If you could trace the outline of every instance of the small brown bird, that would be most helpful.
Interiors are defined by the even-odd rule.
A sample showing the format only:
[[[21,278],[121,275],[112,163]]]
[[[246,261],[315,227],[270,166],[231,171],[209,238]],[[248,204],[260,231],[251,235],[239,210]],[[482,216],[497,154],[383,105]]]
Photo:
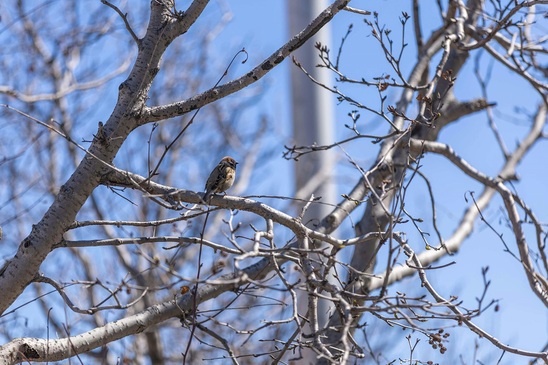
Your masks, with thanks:
[[[237,162],[230,156],[226,156],[221,159],[218,165],[214,168],[209,177],[206,183],[205,188],[206,189],[203,198],[204,202],[209,203],[212,194],[219,193],[223,192],[230,188],[233,184],[235,179],[236,169]]]

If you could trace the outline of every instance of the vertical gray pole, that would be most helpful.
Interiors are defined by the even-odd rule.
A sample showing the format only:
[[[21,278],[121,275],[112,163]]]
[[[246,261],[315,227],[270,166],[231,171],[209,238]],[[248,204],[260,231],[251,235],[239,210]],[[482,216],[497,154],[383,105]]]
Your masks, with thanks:
[[[299,146],[316,144],[321,145],[330,144],[334,139],[332,94],[316,85],[295,65],[291,65],[291,101],[294,144]],[[320,202],[335,203],[336,190],[333,181],[334,160],[332,151],[323,151],[302,156],[295,164],[295,186],[297,194],[296,198],[308,199],[311,194],[322,198]],[[332,85],[332,78],[326,70],[315,67],[320,61],[318,50],[314,47],[314,43],[331,44],[330,29],[328,24],[318,32],[316,36],[311,39],[293,54],[300,64],[317,80],[328,85]],[[296,34],[302,29],[326,7],[326,0],[288,0],[287,5],[290,35]],[[312,226],[330,212],[331,208],[327,205],[317,204],[312,204],[307,211],[303,220],[308,226]],[[321,329],[328,321],[332,306],[331,301],[322,300],[318,301],[318,321]],[[300,314],[304,315],[308,308],[307,294],[303,294],[298,297],[298,309]],[[303,351],[301,362],[306,363],[316,363],[316,354],[311,351]],[[316,259],[324,261],[319,255]],[[304,204],[298,204],[299,210]],[[306,330],[309,334],[311,329]]]
[[[315,143],[319,145],[330,144],[334,141],[333,120],[333,95],[327,91],[313,84],[303,72],[294,65],[291,65],[291,101],[294,144],[299,145],[311,145]],[[334,203],[336,194],[332,176],[334,165],[333,151],[323,151],[303,156],[295,164],[295,187],[299,198],[308,199],[313,192],[315,196],[321,196],[324,202]],[[323,28],[310,40],[293,54],[296,58],[315,79],[330,86],[333,84],[333,78],[326,70],[315,67],[319,62],[318,51],[313,45],[317,42],[329,45],[331,40],[329,23]],[[327,1],[323,0],[288,0],[287,5],[290,34],[295,34],[301,30],[326,7]],[[320,219],[331,211],[329,207],[320,204],[313,204],[308,211],[304,221]]]

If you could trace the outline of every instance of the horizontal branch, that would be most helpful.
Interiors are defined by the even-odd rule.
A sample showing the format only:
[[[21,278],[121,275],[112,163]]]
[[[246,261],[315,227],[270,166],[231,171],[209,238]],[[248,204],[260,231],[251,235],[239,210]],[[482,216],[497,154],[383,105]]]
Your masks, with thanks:
[[[273,269],[274,265],[271,259],[264,259],[247,267],[239,272],[225,275],[212,281],[208,281],[198,287],[197,297],[195,302],[192,290],[176,299],[149,307],[144,311],[104,325],[78,335],[60,339],[22,338],[15,339],[0,347],[0,365],[12,364],[23,361],[59,361],[75,355],[87,352],[101,346],[128,336],[140,333],[152,326],[170,319],[187,315],[191,312],[195,304],[199,304],[214,298],[225,292],[232,291],[240,286],[255,280],[261,280]],[[278,264],[283,263],[285,259],[281,259]]]
[[[344,240],[335,238],[327,234],[309,228],[298,219],[291,216],[264,203],[245,198],[230,196],[227,195],[223,196],[213,195],[210,201],[210,205],[226,209],[235,209],[254,213],[266,219],[270,219],[275,222],[289,229],[299,237],[308,237],[312,239],[327,243],[338,248],[342,248],[350,245],[354,245],[378,238],[376,234],[360,236]],[[191,191],[182,189],[178,189],[153,182],[142,176],[129,172],[114,168],[109,173],[103,176],[102,181],[103,185],[112,185],[135,189],[138,188],[148,193],[153,198],[160,198],[173,205],[173,209],[177,208],[175,204],[179,202],[183,202],[195,204],[203,204],[201,194]]]
[[[474,99],[466,101],[459,101],[453,95],[446,100],[438,118],[437,118],[434,126],[417,125],[412,134],[413,138],[436,141],[438,137],[439,133],[449,124],[462,119],[464,117],[495,106],[497,103],[489,102],[482,98]]]
[[[121,238],[86,240],[72,241],[64,240],[53,247],[54,249],[63,247],[78,248],[88,247],[111,246],[116,246],[132,244],[137,244],[139,245],[147,243],[164,243],[171,242],[179,244],[203,244],[216,250],[232,254],[239,255],[243,253],[239,250],[234,249],[203,239],[196,237],[164,236],[157,236],[153,237],[143,237]]]

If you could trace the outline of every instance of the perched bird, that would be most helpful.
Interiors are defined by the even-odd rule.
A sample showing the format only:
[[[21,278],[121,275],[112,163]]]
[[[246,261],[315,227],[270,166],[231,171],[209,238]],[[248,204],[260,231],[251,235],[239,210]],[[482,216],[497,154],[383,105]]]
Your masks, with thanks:
[[[206,183],[205,188],[206,189],[203,198],[204,202],[209,203],[210,198],[212,194],[219,193],[223,192],[230,188],[233,184],[235,179],[236,169],[237,162],[233,158],[229,156],[224,156],[221,160],[218,165],[214,168],[209,177]]]

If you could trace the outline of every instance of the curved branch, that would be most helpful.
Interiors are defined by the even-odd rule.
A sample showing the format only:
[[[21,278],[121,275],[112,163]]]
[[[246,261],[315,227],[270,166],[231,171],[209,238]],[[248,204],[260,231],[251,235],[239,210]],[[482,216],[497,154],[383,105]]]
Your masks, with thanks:
[[[473,169],[446,146],[440,143],[415,141],[411,140],[411,150],[417,152],[424,146],[428,150],[445,156],[465,173],[485,185],[485,189],[476,200],[476,204],[468,208],[452,236],[444,244],[450,252],[456,252],[460,247],[465,239],[471,234],[475,220],[481,210],[487,206],[496,192],[501,186],[508,190],[503,185]],[[497,176],[502,180],[506,180],[515,176],[517,166],[529,150],[542,135],[544,126],[546,122],[546,105],[542,103],[540,107],[531,130],[511,156],[507,160]],[[371,278],[369,290],[373,290],[381,288],[388,274],[387,285],[412,275],[416,272],[413,268],[399,266],[394,268],[388,273],[378,274],[379,278]],[[422,252],[417,256],[424,265],[429,265],[446,256],[446,252],[442,250],[430,250]],[[541,289],[535,284],[536,278],[532,271],[526,267],[526,272],[535,293],[546,303],[548,299]],[[520,250],[520,255],[525,254],[521,245],[526,243],[518,241],[517,243]]]
[[[350,0],[336,0],[328,7],[302,31],[285,44],[252,70],[245,75],[237,79],[222,85],[212,88],[186,100],[166,105],[147,108],[144,109],[141,115],[141,124],[152,122],[160,121],[182,115],[196,109],[232,94],[256,82],[284,60],[288,56],[294,51],[300,47],[326,24],[341,10],[343,10]]]
[[[524,1],[521,3],[516,2],[516,5],[508,13],[505,17],[501,19],[496,21],[496,25],[493,29],[489,30],[488,35],[483,38],[479,38],[476,33],[472,36],[476,39],[476,42],[472,44],[459,46],[459,50],[468,51],[480,48],[485,46],[502,28],[508,25],[508,23],[512,17],[514,15],[524,7],[530,7],[539,4],[548,4],[548,0],[538,0],[536,1]]]
[[[196,302],[191,290],[177,299],[151,306],[144,311],[124,318],[75,336],[59,339],[21,338],[15,339],[0,348],[0,365],[6,365],[24,361],[59,361],[75,355],[83,353],[128,336],[140,333],[152,326],[172,318],[188,315],[194,307],[195,303],[199,304],[216,297],[223,293],[233,290],[252,281],[263,279],[274,267],[271,259],[263,259],[257,263],[249,266],[237,273],[225,275],[219,278],[198,286]]]
[[[139,47],[140,44],[140,40],[135,33],[132,28],[127,18],[127,12],[125,15],[118,7],[106,0],[101,0],[102,3],[107,6],[113,9],[120,17],[124,22],[126,28],[135,42]]]
[[[407,243],[401,240],[399,240],[409,258],[407,267],[419,273],[419,276],[422,284],[434,298],[436,302],[442,304],[452,311],[456,316],[456,320],[463,323],[472,331],[482,337],[484,337],[497,347],[508,352],[525,356],[544,359],[543,360],[548,362],[548,352],[536,352],[524,350],[506,345],[487,332],[482,329],[471,321],[468,316],[461,312],[457,306],[441,296],[429,282],[426,276],[426,272],[419,258]],[[412,269],[409,261],[413,262]]]
[[[100,311],[114,309],[124,309],[128,308],[132,306],[144,298],[148,291],[148,288],[145,288],[139,296],[131,302],[124,305],[120,304],[117,299],[118,305],[105,306],[93,307],[86,309],[82,309],[75,305],[65,292],[64,286],[60,284],[54,280],[48,277],[41,275],[37,275],[33,281],[39,283],[45,283],[51,285],[60,295],[65,303],[73,312],[83,314],[93,314]]]
[[[546,93],[548,90],[548,83],[543,82],[540,80],[538,80],[519,64],[513,64],[509,61],[502,55],[493,47],[489,44],[484,44],[483,47],[486,51],[498,61],[506,67],[517,74],[520,75],[534,87],[540,93],[543,98],[546,98]],[[471,32],[471,36],[477,39],[482,39],[476,32]]]
[[[95,80],[79,83],[77,82],[64,87],[54,93],[38,94],[35,95],[22,93],[8,86],[0,86],[0,94],[6,94],[19,100],[26,103],[33,103],[43,101],[57,100],[67,96],[76,91],[81,91],[96,88],[103,85],[113,79],[126,72],[130,64],[130,58],[128,57],[118,68],[110,73]]]
[[[298,219],[291,216],[266,204],[249,199],[225,195],[226,196],[221,196],[215,195],[211,197],[210,206],[217,206],[221,208],[242,210],[254,213],[268,220],[271,220],[286,227],[292,231],[298,236],[306,237],[327,243],[335,247],[340,248],[352,245],[357,245],[374,239],[378,239],[382,232],[373,232],[348,239],[338,239],[323,232],[323,230],[314,230],[309,228]],[[185,202],[195,204],[203,204],[201,194],[191,191],[182,189],[178,189],[153,182],[142,176],[132,173],[113,168],[109,174],[103,176],[103,184],[109,185],[113,185],[143,190],[149,193],[151,197],[159,197],[172,204],[179,202]],[[61,242],[60,246],[64,246]]]

